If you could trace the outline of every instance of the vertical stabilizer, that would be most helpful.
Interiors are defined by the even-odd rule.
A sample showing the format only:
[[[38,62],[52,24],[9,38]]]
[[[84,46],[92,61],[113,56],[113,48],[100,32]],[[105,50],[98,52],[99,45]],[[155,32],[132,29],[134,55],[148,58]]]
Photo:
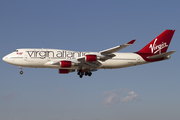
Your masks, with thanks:
[[[160,54],[166,52],[170,44],[172,38],[175,31],[176,30],[166,30],[163,32],[148,44],[143,48],[139,51],[137,52],[140,53],[145,53]]]

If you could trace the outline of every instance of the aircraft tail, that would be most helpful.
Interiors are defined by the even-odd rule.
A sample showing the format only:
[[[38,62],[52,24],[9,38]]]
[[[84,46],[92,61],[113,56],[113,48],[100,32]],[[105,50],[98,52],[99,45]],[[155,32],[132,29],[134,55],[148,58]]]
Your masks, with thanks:
[[[170,44],[172,38],[175,31],[176,30],[166,30],[163,32],[148,44],[143,48],[139,51],[137,52],[140,53],[147,53],[158,54],[165,53],[167,50]]]

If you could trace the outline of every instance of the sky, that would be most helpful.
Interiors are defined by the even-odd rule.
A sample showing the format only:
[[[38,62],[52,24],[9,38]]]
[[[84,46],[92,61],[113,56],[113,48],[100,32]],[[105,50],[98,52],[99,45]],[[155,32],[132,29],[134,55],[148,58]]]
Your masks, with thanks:
[[[20,0],[1,0],[0,3],[0,54],[1,58],[18,48],[50,48],[80,51],[100,51],[122,44],[126,43],[132,39],[136,39],[136,43],[118,52],[134,52],[138,51],[166,29],[175,29],[176,31],[168,50],[177,50],[169,60],[121,69],[105,70],[99,70],[90,77],[84,77],[80,79],[76,72],[65,75],[59,74],[57,69],[47,69],[23,68],[24,75],[19,75],[19,67],[8,64],[1,60],[0,65],[0,120],[133,120],[170,120],[180,120],[180,93],[179,54],[180,22],[179,7],[180,1],[178,0],[123,0],[44,0],[32,0],[28,1]]]

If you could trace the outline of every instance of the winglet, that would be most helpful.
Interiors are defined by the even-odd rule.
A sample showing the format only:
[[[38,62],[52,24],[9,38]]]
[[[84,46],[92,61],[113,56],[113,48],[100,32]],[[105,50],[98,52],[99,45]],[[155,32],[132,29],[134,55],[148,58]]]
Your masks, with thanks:
[[[135,39],[132,40],[125,44],[132,44],[137,40]]]

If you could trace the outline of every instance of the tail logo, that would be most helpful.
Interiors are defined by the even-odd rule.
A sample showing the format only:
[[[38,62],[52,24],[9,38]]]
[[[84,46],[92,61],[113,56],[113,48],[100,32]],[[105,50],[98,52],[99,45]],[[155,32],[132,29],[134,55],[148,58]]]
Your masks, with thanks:
[[[165,41],[165,43],[162,42],[162,44],[156,45],[156,41],[159,39],[156,38],[153,44],[150,44],[149,48],[151,48],[151,52],[155,54],[156,54],[158,51],[160,55],[162,49],[168,47],[168,46]]]

